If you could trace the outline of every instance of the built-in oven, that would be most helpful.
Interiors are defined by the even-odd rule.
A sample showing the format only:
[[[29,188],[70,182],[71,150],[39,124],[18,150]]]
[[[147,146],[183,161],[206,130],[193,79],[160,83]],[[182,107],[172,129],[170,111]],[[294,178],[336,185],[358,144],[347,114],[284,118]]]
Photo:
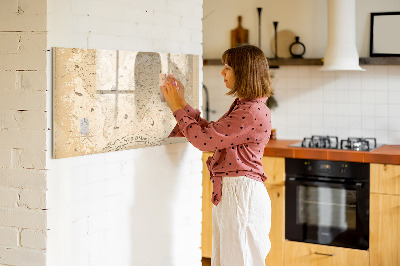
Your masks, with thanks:
[[[285,162],[286,175],[285,216],[285,238],[289,240],[335,246],[367,250],[369,245],[369,164],[365,163],[299,159],[287,158]]]

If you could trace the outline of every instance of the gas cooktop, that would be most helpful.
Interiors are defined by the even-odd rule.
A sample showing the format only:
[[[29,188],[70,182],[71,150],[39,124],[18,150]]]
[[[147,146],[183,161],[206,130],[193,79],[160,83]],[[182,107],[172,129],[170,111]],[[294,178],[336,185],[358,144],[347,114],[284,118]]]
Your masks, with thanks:
[[[350,137],[346,139],[343,139],[339,142],[338,136],[323,136],[313,135],[312,137],[308,137],[304,138],[302,142],[295,143],[288,146],[294,147],[311,148],[338,149],[343,150],[370,151],[379,147],[383,145],[377,145],[376,138]]]

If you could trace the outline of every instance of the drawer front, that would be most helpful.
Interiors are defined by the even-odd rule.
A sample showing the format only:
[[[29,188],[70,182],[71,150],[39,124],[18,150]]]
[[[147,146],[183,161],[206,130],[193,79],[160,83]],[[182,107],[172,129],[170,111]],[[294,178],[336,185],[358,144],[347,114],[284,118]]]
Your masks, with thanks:
[[[371,193],[378,193],[396,195],[400,195],[400,165],[382,164],[374,164],[370,163],[370,189]]]
[[[348,265],[355,266],[362,266],[369,265],[369,253],[368,251],[352,249],[337,247],[321,245],[290,241],[285,240],[285,250],[284,254],[285,260],[285,266],[301,266],[299,265],[308,266],[310,265],[315,266],[338,266],[336,265],[344,266]]]

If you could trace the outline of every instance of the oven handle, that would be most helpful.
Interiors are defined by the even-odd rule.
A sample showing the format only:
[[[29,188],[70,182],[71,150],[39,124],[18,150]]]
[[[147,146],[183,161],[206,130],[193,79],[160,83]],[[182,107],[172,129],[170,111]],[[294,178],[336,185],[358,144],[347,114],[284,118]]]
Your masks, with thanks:
[[[363,183],[361,182],[351,183],[341,182],[323,181],[317,180],[319,181],[313,181],[305,180],[301,178],[292,177],[288,177],[287,180],[288,181],[292,181],[306,185],[316,185],[320,184],[324,185],[330,185],[330,184],[343,186],[349,188],[357,189],[361,189],[363,187]]]

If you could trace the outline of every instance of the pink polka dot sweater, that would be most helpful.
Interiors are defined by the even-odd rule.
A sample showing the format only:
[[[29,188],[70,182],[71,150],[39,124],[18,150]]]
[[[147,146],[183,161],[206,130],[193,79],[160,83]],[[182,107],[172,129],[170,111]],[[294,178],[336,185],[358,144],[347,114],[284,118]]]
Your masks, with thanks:
[[[270,138],[271,122],[270,111],[266,105],[267,96],[263,98],[235,100],[228,111],[217,122],[209,122],[200,117],[200,111],[194,109],[189,105],[174,112],[174,116],[178,123],[171,133],[169,137],[186,137],[191,144],[202,151],[214,151],[214,155],[207,160],[207,165],[213,184],[213,193],[211,201],[214,205],[218,205],[222,197],[221,181],[224,176],[245,176],[263,182],[265,181],[267,177],[264,172],[261,162],[264,150]]]

